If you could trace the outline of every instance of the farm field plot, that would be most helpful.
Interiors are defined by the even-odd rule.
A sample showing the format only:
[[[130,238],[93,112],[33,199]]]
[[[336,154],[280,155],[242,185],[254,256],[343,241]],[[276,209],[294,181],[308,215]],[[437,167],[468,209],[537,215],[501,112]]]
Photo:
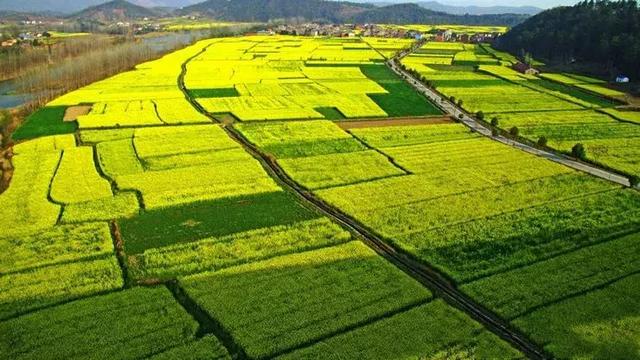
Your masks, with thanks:
[[[0,344],[0,357],[8,359],[66,358],[72,357],[133,359],[137,358],[170,359],[178,359],[180,355],[195,358],[194,353],[206,353],[209,359],[231,359],[221,342],[210,334],[198,340],[196,336],[198,325],[185,310],[179,306],[166,288],[159,288],[139,288],[122,291],[66,304],[58,307],[43,310],[14,319],[0,322],[0,330],[4,336]],[[42,324],[49,324],[44,329]]]
[[[410,44],[405,40],[383,39],[312,39],[279,36],[271,38],[250,37],[229,39],[211,44],[204,52],[189,62],[185,82],[190,92],[197,95],[197,101],[210,113],[231,113],[241,121],[302,119],[325,119],[322,109],[334,109],[344,118],[355,118],[438,114],[438,110],[426,101],[380,63],[388,56]],[[410,103],[401,108],[402,101]]]
[[[420,355],[432,358],[463,358],[469,356],[473,358],[492,358],[511,359],[520,358],[521,354],[508,347],[494,335],[472,323],[466,316],[448,306],[440,299],[355,330],[341,334],[312,346],[278,357],[278,359],[316,359],[321,357],[331,359],[349,358],[358,359],[409,358]]]
[[[330,121],[314,121],[312,122],[296,122],[276,123],[267,125],[257,124],[239,124],[238,128],[248,140],[263,148],[278,158],[282,168],[302,185],[309,189],[326,188],[397,176],[406,174],[405,170],[393,164],[384,154],[371,150]]]
[[[605,87],[601,81],[577,75],[567,74],[542,73],[538,76],[522,74],[510,68],[513,60],[493,50],[487,45],[477,46],[473,52],[477,59],[471,59],[471,51],[461,44],[439,43],[429,42],[415,54],[410,55],[402,60],[404,65],[417,71],[434,85],[439,92],[460,102],[463,108],[472,113],[483,112],[486,121],[496,118],[500,127],[508,131],[515,127],[519,130],[520,135],[536,143],[541,138],[546,138],[548,146],[560,151],[569,152],[578,142],[585,147],[587,159],[630,175],[640,175],[640,154],[638,150],[638,129],[637,112],[615,110],[623,95]],[[426,60],[422,56],[432,56],[443,53],[465,59],[450,66],[433,64]],[[500,60],[502,64],[490,64],[479,60],[477,56],[490,56]]]

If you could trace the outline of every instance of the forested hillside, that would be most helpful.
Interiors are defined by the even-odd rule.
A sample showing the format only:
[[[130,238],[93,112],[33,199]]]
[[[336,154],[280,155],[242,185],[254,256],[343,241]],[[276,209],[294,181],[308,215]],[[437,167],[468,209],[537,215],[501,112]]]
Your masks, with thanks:
[[[491,15],[453,15],[425,9],[415,4],[402,4],[378,7],[368,4],[319,0],[208,0],[208,1],[184,8],[181,14],[198,14],[222,20],[233,21],[258,21],[263,22],[294,18],[309,21],[319,21],[339,23],[352,22],[365,23],[369,22],[402,24],[417,23],[440,24],[495,25],[513,26],[523,21],[528,16],[513,14]]]
[[[609,1],[595,1],[591,0],[582,2],[572,7],[559,7],[540,13],[515,27],[501,38],[498,44],[499,48],[513,52],[527,51],[537,58],[563,61],[568,63],[573,61],[598,63],[607,68],[613,76],[620,71],[636,79],[640,76],[640,67],[638,63],[640,56],[640,10],[635,0]]]

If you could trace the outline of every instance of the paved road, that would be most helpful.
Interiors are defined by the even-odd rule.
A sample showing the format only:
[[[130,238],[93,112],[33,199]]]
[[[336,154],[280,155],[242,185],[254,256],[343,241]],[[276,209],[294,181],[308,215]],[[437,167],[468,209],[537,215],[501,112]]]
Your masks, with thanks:
[[[389,66],[396,74],[407,77],[409,83],[442,109],[445,113],[458,119],[467,126],[477,132],[496,141],[512,146],[521,150],[547,159],[610,181],[624,186],[629,187],[630,183],[628,178],[624,176],[581,162],[574,160],[568,157],[539,149],[499,135],[493,136],[491,130],[485,127],[454,104],[432,89],[429,88],[417,80],[409,73],[402,70],[393,59],[388,62]],[[395,59],[401,59],[412,51],[407,51],[399,54]]]

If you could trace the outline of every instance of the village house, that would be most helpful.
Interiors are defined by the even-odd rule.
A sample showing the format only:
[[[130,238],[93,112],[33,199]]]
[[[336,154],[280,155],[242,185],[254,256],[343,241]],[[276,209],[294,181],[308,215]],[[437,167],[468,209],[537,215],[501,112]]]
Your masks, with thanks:
[[[541,72],[527,64],[520,62],[518,62],[512,66],[512,70],[513,69],[523,74],[530,75],[537,75]]]

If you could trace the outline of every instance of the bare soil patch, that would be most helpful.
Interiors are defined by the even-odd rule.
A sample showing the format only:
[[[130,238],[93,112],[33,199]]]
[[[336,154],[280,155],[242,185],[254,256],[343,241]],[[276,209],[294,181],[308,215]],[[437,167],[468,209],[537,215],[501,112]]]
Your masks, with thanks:
[[[87,105],[80,105],[78,106],[72,106],[67,108],[64,115],[63,120],[64,122],[76,121],[78,117],[82,115],[86,115],[90,112],[92,107]]]
[[[347,121],[339,121],[335,123],[344,130],[358,128],[382,127],[399,126],[422,125],[431,125],[453,123],[453,120],[448,116],[439,116],[435,117],[424,117],[402,118],[367,119]]]

